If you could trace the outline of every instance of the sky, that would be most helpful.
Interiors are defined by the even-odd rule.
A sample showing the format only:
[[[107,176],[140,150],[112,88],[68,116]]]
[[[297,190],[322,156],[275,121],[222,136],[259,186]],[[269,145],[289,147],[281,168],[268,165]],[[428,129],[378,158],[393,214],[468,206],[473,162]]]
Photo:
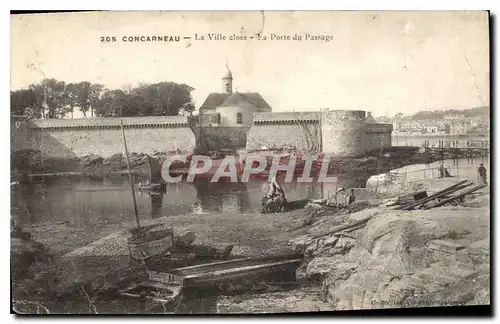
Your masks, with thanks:
[[[111,89],[121,88],[126,85],[167,81],[186,83],[196,89],[191,93],[198,108],[210,92],[222,92],[222,78],[225,74],[226,58],[234,79],[234,89],[241,92],[259,92],[275,111],[311,111],[323,109],[369,110],[376,116],[414,113],[421,110],[462,109],[489,105],[489,25],[487,12],[412,12],[406,11],[382,12],[357,11],[329,12],[325,11],[307,12],[254,12],[101,12],[24,15],[11,16],[11,90],[17,90],[40,81],[45,77],[71,82],[88,81],[102,84]],[[181,42],[141,43],[122,42],[122,36],[161,36],[181,36]],[[269,39],[211,41],[206,39],[209,33],[221,33],[229,37],[234,35],[251,37],[259,33]],[[302,40],[271,40],[270,35],[302,35]],[[330,41],[304,40],[306,33],[332,37]],[[117,37],[117,41],[110,43],[101,42],[101,36]],[[206,37],[204,41],[194,39],[195,34]]]

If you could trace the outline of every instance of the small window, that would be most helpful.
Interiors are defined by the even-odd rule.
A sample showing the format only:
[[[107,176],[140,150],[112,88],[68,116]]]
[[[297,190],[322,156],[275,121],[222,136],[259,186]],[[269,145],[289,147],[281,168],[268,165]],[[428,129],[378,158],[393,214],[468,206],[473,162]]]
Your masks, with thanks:
[[[237,118],[237,124],[241,124],[243,123],[242,118],[242,113],[237,113],[236,120]]]
[[[217,115],[217,124],[220,124],[221,122],[221,117],[220,113],[218,114]]]

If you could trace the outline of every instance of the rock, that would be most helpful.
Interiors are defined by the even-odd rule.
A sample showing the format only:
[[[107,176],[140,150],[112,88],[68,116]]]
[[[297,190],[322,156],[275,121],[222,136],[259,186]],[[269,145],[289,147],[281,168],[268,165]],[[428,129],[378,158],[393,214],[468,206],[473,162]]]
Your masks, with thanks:
[[[351,248],[355,247],[355,240],[350,238],[344,237],[333,236],[323,241],[319,241],[323,243],[319,245],[319,248],[314,249],[313,255],[322,256],[333,256],[339,254],[343,255],[349,252]]]
[[[353,308],[351,302],[347,300],[342,300],[338,302],[337,302],[335,306],[335,310],[352,310]]]
[[[310,203],[315,204],[323,205],[326,204],[327,200],[325,199],[314,199],[310,201]]]
[[[256,248],[248,246],[236,245],[235,245],[231,251],[231,255],[235,257],[258,257],[262,255],[262,251]]]
[[[340,237],[337,241],[332,250],[331,250],[333,254],[345,254],[350,251],[350,250],[355,244],[355,240],[345,237]]]
[[[310,202],[305,205],[305,208],[317,209],[318,210],[324,208],[324,205],[323,205],[316,203]]]
[[[307,271],[307,263],[304,262],[298,267],[296,271],[295,276],[298,281],[303,280],[308,278]]]
[[[191,245],[195,240],[195,233],[192,231],[188,231],[186,232],[178,235],[174,235],[174,245],[175,245],[179,247],[187,247]]]
[[[314,240],[308,235],[304,235],[297,238],[288,242],[288,245],[291,245],[293,251],[301,253],[306,250],[307,246],[311,244]]]
[[[124,163],[124,157],[122,153],[117,153],[109,157],[105,160],[103,164],[106,165],[120,165]]]
[[[337,310],[346,309],[355,309],[434,306],[442,305],[463,304],[485,303],[488,298],[488,274],[483,274],[481,278],[474,282],[481,271],[485,271],[489,262],[489,242],[487,229],[488,215],[470,214],[469,209],[457,214],[457,210],[441,211],[438,218],[432,211],[405,212],[380,210],[368,222],[365,227],[352,234],[355,238],[341,237],[336,241],[332,236],[324,240],[317,252],[326,253],[311,261],[307,267],[307,275],[325,278],[323,285],[325,297]],[[372,211],[364,210],[358,213],[349,215],[342,222],[348,223]],[[332,220],[317,226],[326,232],[326,228],[336,226]],[[467,245],[467,238],[472,238],[474,243]],[[327,253],[346,253],[330,256]]]
[[[133,152],[129,154],[129,161],[131,169],[145,169],[143,168],[149,169],[150,159],[158,159],[149,156],[144,153],[139,153]],[[104,165],[113,167],[113,169],[127,169],[127,164],[126,160],[125,155],[121,153],[117,153],[106,159],[103,162]]]
[[[81,159],[82,164],[83,162],[84,167],[93,166],[97,165],[103,162],[103,158],[101,156],[93,154],[88,155],[84,156]]]
[[[29,270],[31,266],[34,262],[47,262],[50,258],[49,251],[47,247],[40,243],[32,240],[21,239],[17,238],[11,238],[11,269],[13,272],[13,276],[21,278],[27,275]]]
[[[196,244],[193,246],[195,255],[202,258],[206,257],[219,258],[225,259],[229,257],[234,246],[235,245],[229,244],[221,244],[201,245]]]
[[[249,314],[270,313],[312,312],[327,311],[331,311],[332,307],[321,299],[321,295],[317,288],[303,288],[287,291],[270,292],[257,294],[249,294],[233,296],[219,296],[217,303],[217,313],[245,313]]]
[[[356,270],[359,265],[359,263],[355,262],[342,262],[335,264],[331,269],[330,273],[329,274],[330,279],[335,281],[338,280],[347,280],[352,274],[356,272]]]
[[[306,271],[307,276],[312,277],[316,277],[320,276],[323,277],[330,273],[335,267],[337,262],[338,262],[338,258],[334,257],[318,257],[310,261],[307,266]]]
[[[433,240],[428,243],[428,247],[431,249],[441,251],[448,253],[455,253],[460,250],[466,248],[462,245],[453,243],[441,240]]]

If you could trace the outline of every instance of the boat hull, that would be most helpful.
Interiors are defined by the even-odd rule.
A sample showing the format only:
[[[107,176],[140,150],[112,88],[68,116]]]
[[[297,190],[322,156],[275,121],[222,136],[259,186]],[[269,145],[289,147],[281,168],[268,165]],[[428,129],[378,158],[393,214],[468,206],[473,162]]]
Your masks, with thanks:
[[[209,285],[229,283],[240,280],[245,280],[273,275],[277,274],[282,272],[286,274],[295,274],[295,270],[302,264],[304,258],[295,256],[293,257],[240,259],[217,262],[188,267],[173,269],[169,270],[169,273],[183,278],[183,287],[197,287]]]

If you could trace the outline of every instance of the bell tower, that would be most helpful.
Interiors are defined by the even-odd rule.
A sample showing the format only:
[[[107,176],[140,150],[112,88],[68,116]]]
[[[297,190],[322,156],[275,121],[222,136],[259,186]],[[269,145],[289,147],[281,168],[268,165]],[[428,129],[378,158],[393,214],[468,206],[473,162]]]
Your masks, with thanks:
[[[223,83],[223,92],[228,94],[232,94],[233,83],[233,79],[231,71],[229,69],[227,61],[227,57],[226,60],[226,69],[227,69],[226,73],[222,79]]]

